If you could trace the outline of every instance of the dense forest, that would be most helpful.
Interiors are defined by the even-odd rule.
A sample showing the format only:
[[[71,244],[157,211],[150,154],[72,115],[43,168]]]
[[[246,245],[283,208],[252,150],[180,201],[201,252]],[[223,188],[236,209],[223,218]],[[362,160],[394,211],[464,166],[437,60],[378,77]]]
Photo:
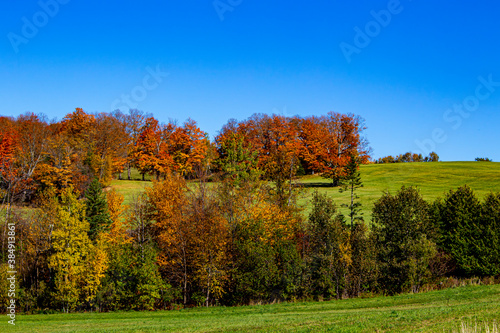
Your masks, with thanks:
[[[296,117],[257,114],[243,121],[230,120],[213,140],[190,119],[180,126],[175,121],[163,125],[151,115],[138,111],[91,114],[77,109],[60,120],[49,122],[43,115],[27,114],[14,118],[0,117],[0,163],[1,231],[0,302],[6,306],[10,300],[7,275],[16,268],[16,306],[22,311],[91,311],[168,309],[199,305],[234,305],[287,300],[344,298],[376,293],[418,292],[427,286],[439,284],[446,277],[496,277],[500,272],[500,193],[491,193],[481,203],[466,185],[450,192],[443,199],[426,203],[416,188],[403,186],[397,194],[386,193],[375,203],[371,221],[364,221],[356,191],[363,186],[358,164],[370,163],[370,149],[363,135],[364,121],[359,115],[331,113],[322,116]],[[297,177],[308,173],[319,173],[351,198],[348,215],[342,215],[333,201],[325,195],[314,193],[310,212],[306,217],[297,204],[298,192]],[[134,169],[155,179],[150,186],[126,205],[122,196],[109,187],[112,180]],[[437,155],[427,157],[411,156],[417,160],[436,161]]]

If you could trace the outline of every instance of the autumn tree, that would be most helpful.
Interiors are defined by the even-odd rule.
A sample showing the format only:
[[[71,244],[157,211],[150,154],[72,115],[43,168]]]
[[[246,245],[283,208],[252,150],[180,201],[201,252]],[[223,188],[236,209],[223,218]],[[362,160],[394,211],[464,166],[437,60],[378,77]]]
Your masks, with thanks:
[[[208,192],[200,186],[191,198],[191,207],[190,222],[195,228],[195,239],[197,242],[193,244],[196,249],[193,253],[194,280],[203,294],[205,305],[215,304],[216,301],[220,300],[227,291],[226,286],[229,274],[228,250],[229,244],[229,235],[228,222],[221,213],[222,209],[217,201],[213,191]]]
[[[124,197],[114,189],[107,192],[106,193],[107,209],[108,207],[109,219],[111,220],[111,224],[107,240],[109,244],[125,244],[131,242],[131,238],[127,230],[127,226],[125,223],[126,216],[125,213],[129,208],[129,206],[124,204]]]
[[[112,190],[107,193],[107,202],[110,218],[112,222],[109,233],[104,234],[109,260],[109,265],[106,276],[102,283],[102,287],[97,297],[101,310],[110,310],[114,309],[127,310],[152,310],[159,307],[163,298],[167,299],[169,294],[170,286],[164,283],[159,273],[157,262],[157,252],[154,245],[151,224],[146,215],[145,201],[142,194],[133,198],[130,206],[122,206],[124,197]]]
[[[164,174],[172,169],[173,161],[172,156],[169,154],[168,145],[163,138],[164,130],[157,120],[151,117],[151,118],[146,119],[145,123],[141,130],[140,134],[135,146],[134,155],[138,168],[142,175],[144,181],[144,174],[149,173],[155,174],[158,181],[161,174]]]
[[[168,150],[173,159],[173,172],[178,173],[183,176],[195,173],[197,168],[201,167],[205,163],[209,163],[206,159],[212,148],[207,134],[200,129],[194,120],[188,119],[183,125],[182,127],[177,127],[172,124],[167,125],[164,135],[169,147]]]
[[[49,138],[44,154],[43,162],[40,165],[35,174],[35,178],[40,184],[42,189],[55,188],[58,195],[65,188],[71,185],[77,188],[80,192],[86,187],[87,179],[86,173],[80,157],[70,145],[65,137],[59,134],[55,134]]]
[[[17,149],[15,158],[16,162],[17,173],[21,178],[21,182],[24,182],[22,197],[22,201],[32,197],[36,189],[36,187],[33,181],[33,176],[37,168],[42,161],[44,152],[47,146],[50,135],[50,131],[44,115],[36,115],[32,113],[28,113],[19,116],[16,120],[16,130],[18,134],[17,139]]]
[[[145,125],[146,119],[152,118],[152,115],[136,109],[130,109],[128,113],[124,114],[118,111],[115,111],[114,114],[116,118],[121,120],[124,125],[128,140],[127,145],[127,159],[126,163],[127,169],[127,176],[128,180],[131,180],[131,169],[137,162],[135,153],[135,148],[141,132],[142,127]]]
[[[321,172],[324,177],[332,179],[333,185],[337,186],[339,181],[345,174],[345,166],[349,163],[351,154],[358,154],[362,163],[366,162],[369,157],[369,150],[366,139],[362,138],[362,133],[366,128],[364,125],[364,121],[360,116],[356,116],[352,114],[343,114],[330,112],[325,116],[318,118],[313,117],[302,122],[301,139],[305,148],[304,158],[314,171]]]
[[[107,265],[107,257],[99,247],[95,247],[88,237],[89,225],[85,218],[85,208],[83,203],[79,202],[73,192],[71,186],[62,191],[59,207],[57,211],[57,217],[54,222],[54,230],[52,234],[53,253],[49,261],[49,267],[55,271],[55,281],[54,300],[66,312],[73,310],[83,302],[92,302],[96,294]]]
[[[294,189],[293,182],[300,164],[299,158],[301,146],[298,137],[298,130],[295,122],[290,119],[283,116],[275,115],[270,116],[259,114],[255,114],[249,119],[238,124],[237,132],[242,133],[247,142],[246,147],[252,147],[258,154],[258,166],[263,172],[263,177],[274,182],[275,196],[277,201],[280,206],[290,206],[292,202]]]
[[[146,189],[147,207],[147,215],[150,220],[154,221],[155,232],[157,241],[160,251],[158,259],[158,263],[164,276],[168,276],[171,283],[175,286],[179,286],[182,291],[184,304],[188,303],[190,291],[192,287],[192,271],[193,269],[191,260],[195,250],[193,242],[197,241],[195,234],[195,225],[189,222],[189,216],[188,211],[189,204],[186,195],[188,189],[183,179],[178,176],[169,176],[166,180],[154,183],[152,188]]]
[[[234,226],[237,205],[242,204],[238,202],[243,194],[252,194],[255,189],[259,186],[258,182],[261,171],[257,168],[258,160],[258,153],[250,147],[246,146],[244,138],[241,133],[230,132],[217,136],[218,155],[217,166],[220,171],[221,180],[217,189],[219,193],[220,199],[223,203],[223,211],[231,227]]]
[[[295,124],[288,119],[282,116],[274,115],[266,120],[265,116],[261,129],[262,141],[263,146],[260,157],[260,164],[265,173],[275,184],[278,202],[280,206],[290,205],[292,199],[293,181],[299,165],[300,145],[298,138],[298,132]]]
[[[36,200],[34,208],[27,212],[20,211],[16,214],[15,210],[12,218],[16,224],[16,233],[17,247],[16,252],[17,265],[16,270],[19,275],[20,286],[23,290],[23,297],[19,297],[19,305],[27,311],[31,311],[40,307],[49,309],[52,305],[51,288],[50,282],[53,276],[49,264],[49,259],[52,254],[52,232],[54,227],[54,223],[57,219],[58,202],[54,199],[56,195],[54,189],[49,189],[39,194]]]
[[[102,184],[109,184],[113,174],[121,172],[126,164],[127,158],[127,151],[128,137],[125,125],[123,121],[113,115],[105,113],[98,113],[95,117],[94,131],[92,133],[90,151],[87,153],[90,164],[95,176],[100,180]]]
[[[158,260],[161,270],[173,286],[180,287],[183,295],[183,303],[186,304],[191,301],[197,302],[198,297],[203,297],[203,303],[207,305],[212,304],[225,293],[224,284],[227,277],[226,271],[228,235],[227,222],[221,213],[221,208],[218,204],[214,195],[208,193],[202,184],[196,192],[191,193],[180,175],[173,175],[169,174],[164,181],[154,183],[152,188],[147,190],[148,206],[148,217],[155,222],[156,236],[160,251]]]
[[[52,134],[49,138],[46,148],[44,152],[43,161],[38,169],[36,173],[36,179],[46,188],[53,186],[60,192],[66,187],[71,185],[77,191],[79,195],[83,195],[88,185],[96,172],[94,168],[95,165],[92,139],[95,132],[95,116],[84,112],[81,108],[77,108],[74,112],[66,115],[60,123],[54,124],[50,127]]]
[[[6,205],[6,213],[4,227],[4,234],[6,233],[7,221],[10,219],[11,205],[13,203],[15,195],[18,191],[19,183],[19,179],[15,165],[15,153],[17,149],[17,142],[16,144],[17,133],[12,128],[12,121],[4,117],[1,120],[0,125],[2,125],[2,131],[0,131],[0,179],[2,203],[2,208]]]
[[[261,190],[257,189],[249,193],[242,193],[235,206],[236,210],[234,214],[234,226],[231,232],[233,267],[231,278],[232,283],[231,301],[240,304],[245,304],[253,300],[272,301],[278,299],[289,299],[296,294],[300,283],[300,258],[297,247],[297,231],[301,221],[300,215],[290,210],[279,207],[276,203],[266,200],[266,196]]]
[[[20,116],[16,119],[1,117],[0,122],[0,187],[2,190],[1,196],[3,200],[3,204],[7,203],[9,207],[15,201],[22,201],[31,200],[36,190],[36,185],[34,181],[34,174],[38,166],[42,159],[44,150],[48,139],[48,128],[43,115],[38,116],[32,113],[27,113]],[[7,208],[7,216],[11,209]]]
[[[66,136],[70,143],[73,147],[82,149],[87,147],[93,134],[96,120],[94,115],[88,114],[84,112],[82,108],[76,108],[75,111],[66,115],[61,122],[61,131]]]

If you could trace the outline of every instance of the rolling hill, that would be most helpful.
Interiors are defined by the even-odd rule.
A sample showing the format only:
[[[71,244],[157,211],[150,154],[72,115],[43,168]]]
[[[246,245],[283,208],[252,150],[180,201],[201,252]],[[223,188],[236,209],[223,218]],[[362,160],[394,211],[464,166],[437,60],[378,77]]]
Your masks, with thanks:
[[[423,163],[370,164],[361,166],[360,171],[364,187],[359,190],[358,194],[363,205],[362,210],[364,214],[365,221],[370,221],[373,204],[386,190],[394,194],[402,186],[415,186],[419,188],[425,200],[432,201],[439,197],[444,197],[445,193],[465,184],[469,185],[481,200],[487,193],[500,191],[500,163],[494,162],[439,162]],[[317,190],[321,193],[326,193],[333,198],[343,212],[347,213],[346,209],[340,207],[341,204],[349,201],[349,193],[339,193],[339,189],[330,186],[330,181],[317,175],[308,175],[297,179],[296,183],[301,185],[302,189],[298,202],[304,209],[306,217],[310,209],[309,204],[313,191]],[[145,187],[151,184],[150,180],[140,181],[140,176],[135,171],[132,176],[133,180],[114,180],[111,186],[125,196],[125,203],[129,202],[135,194],[143,191]]]

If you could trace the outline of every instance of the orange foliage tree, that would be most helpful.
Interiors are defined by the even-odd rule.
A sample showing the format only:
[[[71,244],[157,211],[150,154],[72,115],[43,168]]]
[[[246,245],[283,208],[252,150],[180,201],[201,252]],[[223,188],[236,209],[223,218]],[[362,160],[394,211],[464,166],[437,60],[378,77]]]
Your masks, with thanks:
[[[147,188],[146,192],[148,212],[147,213],[149,219],[153,220],[155,224],[157,241],[160,248],[160,253],[158,257],[158,263],[164,275],[170,277],[170,280],[173,284],[181,287],[183,294],[183,303],[187,305],[189,288],[191,284],[192,270],[190,263],[190,259],[193,255],[194,249],[192,244],[195,240],[195,227],[188,220],[188,203],[186,195],[188,189],[183,179],[177,176],[172,176],[161,182],[155,182],[152,188]]]
[[[337,185],[339,180],[345,176],[346,168],[349,162],[351,154],[358,155],[362,163],[366,163],[369,158],[369,149],[366,141],[361,135],[365,128],[364,121],[361,117],[350,114],[342,114],[333,112],[329,112],[327,115],[319,118],[312,117],[302,120],[300,137],[304,148],[303,155],[305,160],[314,171],[323,173],[324,177],[332,179],[334,185]]]
[[[227,146],[228,142],[237,136],[243,137],[246,142],[244,146],[253,148],[257,153],[258,168],[262,170],[264,177],[274,182],[277,201],[280,206],[290,205],[292,197],[293,184],[292,183],[296,175],[300,163],[301,147],[297,122],[283,116],[277,115],[267,116],[269,115],[255,114],[247,120],[239,123],[232,120],[225,125],[220,133],[216,138],[217,147],[222,157],[225,158],[224,146]]]
[[[202,290],[204,297],[203,303],[209,305],[224,294],[224,286],[227,276],[227,257],[228,231],[226,222],[214,197],[209,196],[203,189],[194,193],[189,190],[183,178],[178,175],[168,174],[165,180],[154,183],[152,188],[147,188],[146,193],[148,204],[148,216],[154,223],[156,231],[157,243],[160,249],[158,260],[161,271],[173,286],[179,287],[183,295],[183,303],[187,304],[192,299],[194,290]]]
[[[173,162],[168,150],[167,142],[162,139],[163,129],[155,118],[149,117],[151,118],[146,119],[145,123],[141,130],[140,134],[135,147],[134,156],[139,170],[143,176],[144,180],[144,174],[149,173],[155,174],[158,181],[161,174],[164,174],[171,169]]]
[[[90,154],[92,157],[92,170],[101,182],[106,185],[111,181],[112,175],[123,170],[127,160],[127,150],[128,136],[126,132],[125,124],[116,117],[106,113],[97,114],[94,128],[91,139],[92,144]]]

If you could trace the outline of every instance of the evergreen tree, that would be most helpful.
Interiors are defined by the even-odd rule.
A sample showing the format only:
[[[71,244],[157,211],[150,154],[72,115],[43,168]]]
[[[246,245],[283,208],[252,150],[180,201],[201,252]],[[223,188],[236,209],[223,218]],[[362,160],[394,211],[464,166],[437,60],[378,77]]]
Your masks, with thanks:
[[[483,206],[469,186],[465,185],[449,192],[443,201],[438,201],[436,219],[441,232],[440,246],[452,256],[457,265],[458,273],[467,276],[485,276],[498,274],[498,258],[495,258],[495,242],[498,242],[496,226],[498,226],[498,198],[492,194],[487,197]]]
[[[412,187],[407,188],[403,186],[394,197],[388,192],[374,204],[373,213],[373,224],[372,228],[377,251],[377,259],[380,272],[380,283],[383,289],[391,294],[407,291],[417,292],[419,288],[430,276],[429,263],[436,253],[436,244],[432,241],[433,227],[429,212],[429,206],[422,198],[418,190]]]
[[[347,287],[349,296],[356,297],[362,292],[367,291],[376,284],[378,270],[376,260],[376,249],[373,241],[373,237],[370,237],[368,228],[363,221],[354,224],[350,231],[350,243],[352,263],[349,268],[349,273],[347,277],[348,282]]]
[[[89,223],[90,228],[88,233],[89,237],[94,242],[98,233],[102,231],[108,231],[111,225],[112,221],[109,215],[106,197],[102,191],[102,187],[97,178],[94,178],[90,185],[85,193],[86,201],[86,218]]]
[[[491,193],[486,196],[482,205],[481,217],[482,225],[484,229],[484,236],[482,239],[484,243],[482,243],[481,252],[484,259],[484,264],[486,267],[485,271],[491,275],[496,275],[500,274],[500,192],[495,193]]]
[[[312,202],[312,210],[309,216],[308,234],[311,253],[311,270],[313,282],[313,293],[327,298],[334,296],[341,298],[344,292],[346,285],[346,278],[351,261],[352,261],[348,229],[343,216],[337,210],[333,201],[324,194],[320,194],[316,191],[313,195]]]
[[[347,207],[350,211],[349,215],[351,227],[352,230],[356,221],[362,222],[363,220],[361,209],[362,204],[356,200],[360,198],[356,193],[356,189],[363,187],[359,170],[359,158],[355,155],[351,155],[349,163],[347,164],[345,172],[346,176],[340,181],[341,188],[338,190],[342,193],[347,191],[350,192],[350,205],[342,204],[343,207]]]

